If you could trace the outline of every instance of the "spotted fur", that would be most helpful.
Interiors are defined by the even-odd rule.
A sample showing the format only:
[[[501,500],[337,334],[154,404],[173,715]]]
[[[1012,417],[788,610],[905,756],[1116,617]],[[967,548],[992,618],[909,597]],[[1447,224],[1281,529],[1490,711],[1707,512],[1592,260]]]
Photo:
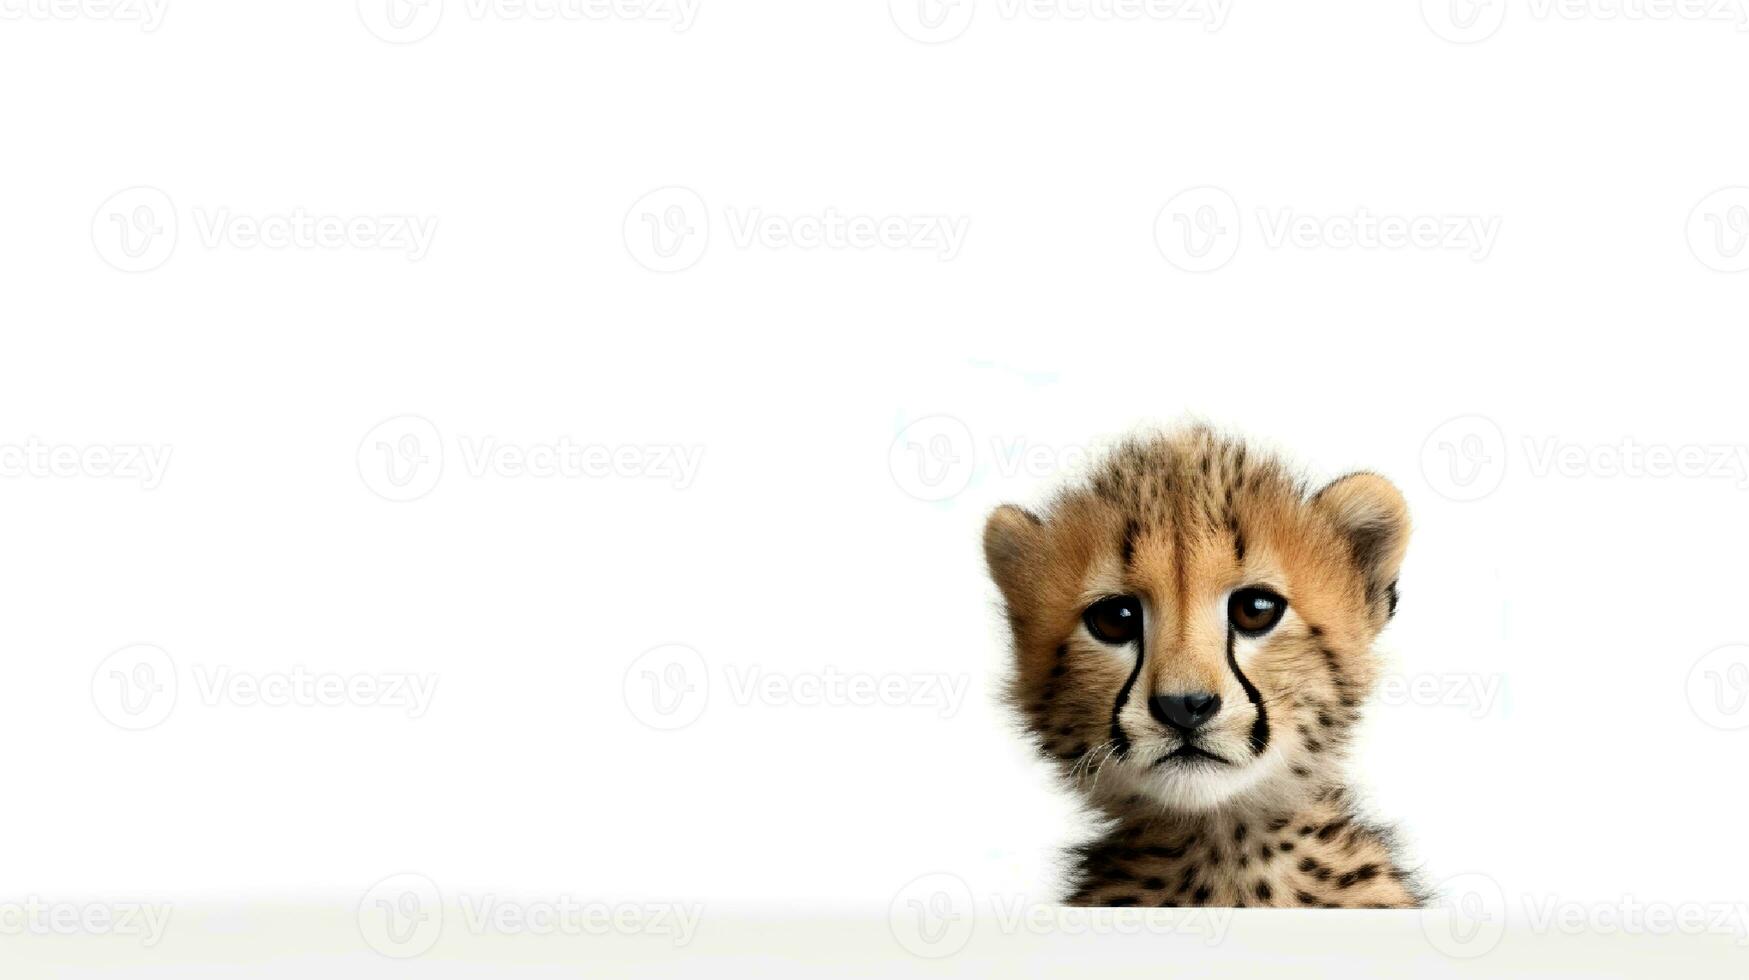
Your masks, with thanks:
[[[1163,906],[1413,907],[1423,895],[1398,859],[1389,832],[1362,820],[1342,774],[1345,749],[1379,669],[1371,644],[1396,610],[1398,573],[1410,531],[1406,505],[1392,484],[1375,474],[1350,474],[1314,492],[1279,461],[1208,428],[1130,440],[1111,453],[1083,484],[1064,491],[1039,515],[1007,505],[992,513],[985,530],[985,553],[1011,625],[1016,665],[1007,691],[1037,747],[1106,822],[1103,837],[1071,853],[1070,904]],[[1122,594],[1137,597],[1144,607],[1141,637],[1120,647],[1098,640],[1081,619],[1091,603]],[[1225,604],[1235,589],[1265,587],[1287,599],[1287,612],[1267,634],[1249,638],[1230,623]],[[1209,721],[1189,732],[1167,724],[1149,698],[1192,692],[1218,695],[1221,705]]]

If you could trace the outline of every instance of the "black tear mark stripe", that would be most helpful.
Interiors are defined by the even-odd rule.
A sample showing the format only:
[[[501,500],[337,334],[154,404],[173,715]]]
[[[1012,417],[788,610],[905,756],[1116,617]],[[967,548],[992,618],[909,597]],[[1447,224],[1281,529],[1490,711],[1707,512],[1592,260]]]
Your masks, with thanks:
[[[1237,662],[1235,648],[1236,631],[1229,625],[1227,633],[1227,658],[1230,668],[1246,693],[1248,699],[1256,710],[1256,716],[1250,736],[1254,755],[1261,755],[1267,746],[1269,739],[1269,727],[1266,709],[1259,691],[1241,670]]]
[[[1128,739],[1121,726],[1120,715],[1140,672],[1143,662],[1146,627],[1145,620],[1135,642],[1136,652],[1134,665],[1118,694],[1112,712],[1110,730],[1111,741],[1114,745],[1114,755],[1121,757],[1127,753],[1129,746]]]

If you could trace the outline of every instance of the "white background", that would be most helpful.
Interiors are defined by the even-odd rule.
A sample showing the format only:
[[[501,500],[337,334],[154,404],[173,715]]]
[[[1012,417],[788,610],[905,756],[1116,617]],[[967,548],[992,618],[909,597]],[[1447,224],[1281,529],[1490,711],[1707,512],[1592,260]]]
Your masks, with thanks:
[[[155,28],[88,5],[2,0],[4,357],[0,357],[0,722],[11,748],[4,897],[155,896],[178,902],[354,901],[379,878],[412,870],[444,887],[883,913],[901,885],[926,871],[1048,899],[1054,850],[1081,830],[992,699],[1006,644],[976,542],[995,503],[1038,501],[1102,438],[1195,415],[1281,448],[1319,480],[1364,466],[1398,482],[1416,519],[1399,618],[1381,642],[1397,675],[1497,692],[1376,706],[1356,771],[1433,879],[1482,872],[1509,903],[1740,900],[1749,654],[1709,650],[1749,640],[1742,370],[1749,206],[1749,32],[1682,7],[1479,6],[1467,31],[1441,5],[1246,3],[1191,9],[1068,4],[711,3],[679,30],[668,8],[566,20],[458,0],[398,33],[376,3],[249,4],[172,0]],[[301,669],[314,674],[435,677],[429,711],[365,704],[268,706],[201,694],[214,671],[260,679]],[[700,454],[690,481],[642,461],[608,476],[469,471],[481,439],[525,451],[558,444]],[[962,685],[964,704],[796,704],[736,691],[751,670],[789,692],[842,675]],[[391,235],[407,216],[436,229],[422,255],[386,242],[255,244],[247,228],[303,213]],[[161,724],[135,732],[115,723],[110,654],[140,644],[159,649]],[[1355,216],[1496,229],[1485,247],[1347,241]],[[93,462],[41,463],[52,446],[171,453],[157,486]],[[786,245],[826,217],[899,220],[901,241]],[[674,662],[692,690],[678,720],[650,703],[647,676]],[[1629,444],[1705,461],[1683,470],[1612,465]],[[408,491],[383,461],[409,432],[425,468]],[[965,231],[956,249],[910,239],[945,222]],[[1274,238],[1283,219],[1313,221],[1306,238]]]

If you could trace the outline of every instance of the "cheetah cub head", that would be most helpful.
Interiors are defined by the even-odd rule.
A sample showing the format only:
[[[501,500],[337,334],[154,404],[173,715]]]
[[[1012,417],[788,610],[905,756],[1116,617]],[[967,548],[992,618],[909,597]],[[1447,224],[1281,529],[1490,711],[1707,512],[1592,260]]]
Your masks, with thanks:
[[[1085,484],[1063,492],[1038,515],[1008,504],[990,515],[983,535],[987,564],[1005,602],[1017,659],[1008,691],[1036,744],[1095,805],[1109,813],[1210,811],[1231,807],[1290,808],[1338,790],[1344,744],[1379,670],[1370,646],[1396,609],[1396,582],[1410,528],[1403,496],[1384,478],[1364,473],[1343,477],[1313,492],[1277,461],[1203,428],[1126,442],[1095,467]]]

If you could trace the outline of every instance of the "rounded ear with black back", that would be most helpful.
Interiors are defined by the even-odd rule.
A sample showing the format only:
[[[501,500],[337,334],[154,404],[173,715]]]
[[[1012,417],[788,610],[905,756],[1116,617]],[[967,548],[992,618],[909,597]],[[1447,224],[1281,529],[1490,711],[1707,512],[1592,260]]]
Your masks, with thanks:
[[[1397,602],[1397,580],[1409,539],[1410,523],[1406,502],[1395,486],[1382,476],[1366,472],[1347,475],[1332,482],[1319,491],[1312,503],[1328,516],[1349,545],[1353,562],[1362,575],[1368,607],[1383,606],[1385,620],[1395,613]]]

